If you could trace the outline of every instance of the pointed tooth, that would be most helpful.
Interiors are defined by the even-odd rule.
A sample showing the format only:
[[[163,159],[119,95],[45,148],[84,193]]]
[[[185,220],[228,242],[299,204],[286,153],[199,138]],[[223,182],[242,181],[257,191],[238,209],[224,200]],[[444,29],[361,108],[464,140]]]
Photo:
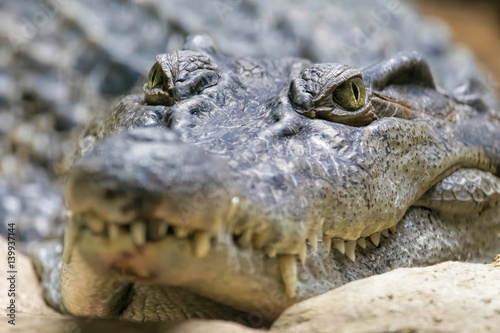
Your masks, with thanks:
[[[65,210],[64,213],[66,219],[68,219],[68,222],[73,216],[73,212],[70,210]]]
[[[67,226],[65,230],[64,240],[63,261],[65,264],[69,264],[71,260],[72,255],[76,241],[80,224],[76,223],[70,215]]]
[[[395,225],[389,228],[389,229],[392,234],[395,234],[397,230],[397,225]]]
[[[90,215],[90,214],[86,217],[85,222],[91,231],[95,233],[102,233],[105,229],[105,222],[96,216],[94,215]]]
[[[381,233],[384,237],[388,238],[389,236],[389,234],[388,229],[385,229],[381,231]]]
[[[365,249],[366,247],[366,241],[364,237],[361,237],[363,238],[359,238],[357,241],[357,243],[361,248]]]
[[[333,239],[333,243],[335,247],[340,253],[345,254],[345,244],[344,240],[340,239]]]
[[[323,236],[322,240],[323,246],[324,249],[326,254],[329,254],[331,249],[332,239],[331,237],[327,236]]]
[[[118,225],[114,224],[107,224],[109,239],[112,240],[116,240],[119,236],[121,232],[120,233],[120,228]]]
[[[139,246],[144,245],[146,240],[146,224],[141,221],[137,221],[132,223],[130,227],[131,232],[131,236],[134,243]]]
[[[237,242],[242,248],[251,248],[252,234],[253,236],[252,229],[248,228],[250,229],[245,229],[240,235]]]
[[[347,241],[345,244],[345,253],[348,258],[353,262],[355,262],[355,255],[356,241],[352,240],[354,241]]]
[[[317,229],[320,230],[322,230],[324,223],[324,217],[321,217],[319,220]]]
[[[189,229],[185,227],[175,226],[173,228],[174,235],[178,238],[182,238],[180,239],[187,237],[189,233]]]
[[[211,234],[207,231],[198,231],[194,233],[194,248],[195,256],[199,258],[202,258],[207,255],[210,249],[210,240]]]
[[[164,237],[167,233],[168,228],[168,224],[166,222],[160,221],[158,227],[158,236],[160,237]]]
[[[307,246],[305,242],[306,241],[304,241],[298,251],[298,255],[301,263],[304,264],[306,260],[307,256]]]
[[[307,238],[308,239],[310,244],[314,251],[317,251],[318,245],[318,240],[317,231],[315,230],[310,230],[309,234]]]
[[[148,237],[154,241],[156,241],[165,236],[167,232],[168,226],[163,220],[157,219],[153,219],[148,222],[147,233],[148,233]]]
[[[286,291],[289,297],[293,298],[296,294],[297,271],[297,267],[295,255],[284,254],[286,255],[278,255],[278,260],[279,266]]]
[[[369,236],[371,241],[372,241],[375,246],[378,246],[380,242],[380,232],[376,232],[378,233],[375,233]]]

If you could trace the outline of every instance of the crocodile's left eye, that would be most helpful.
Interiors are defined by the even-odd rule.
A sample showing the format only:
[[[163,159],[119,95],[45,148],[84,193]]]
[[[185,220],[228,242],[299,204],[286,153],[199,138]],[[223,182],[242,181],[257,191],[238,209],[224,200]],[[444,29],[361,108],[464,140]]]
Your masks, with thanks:
[[[363,82],[360,77],[355,77],[343,83],[339,86],[333,91],[332,96],[333,101],[339,105],[342,109],[349,111],[355,111],[363,107],[365,103],[366,93],[365,87]]]
[[[163,77],[161,67],[159,63],[155,63],[155,64],[151,69],[148,75],[148,89],[152,89],[154,88],[161,87],[163,83]]]

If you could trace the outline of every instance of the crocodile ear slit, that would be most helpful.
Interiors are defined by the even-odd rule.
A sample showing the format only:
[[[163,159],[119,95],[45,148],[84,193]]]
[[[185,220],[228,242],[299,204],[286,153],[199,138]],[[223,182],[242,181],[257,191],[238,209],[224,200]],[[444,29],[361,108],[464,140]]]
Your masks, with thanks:
[[[418,52],[405,52],[397,54],[393,57],[366,68],[362,71],[364,81],[371,94],[370,99],[379,118],[390,117],[405,119],[414,119],[424,117],[431,117],[452,122],[456,121],[456,110],[450,98],[436,87],[431,70],[426,60]]]
[[[410,84],[433,89],[436,89],[433,77],[429,65],[418,52],[402,52],[391,58],[366,68],[362,71],[365,84],[373,90],[381,90],[390,85],[399,85]]]

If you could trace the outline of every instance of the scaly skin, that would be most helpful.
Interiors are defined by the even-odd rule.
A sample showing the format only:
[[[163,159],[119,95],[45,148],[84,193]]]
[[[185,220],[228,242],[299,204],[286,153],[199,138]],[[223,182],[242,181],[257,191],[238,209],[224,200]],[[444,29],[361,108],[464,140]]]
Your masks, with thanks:
[[[322,293],[347,282],[400,267],[427,265],[446,260],[491,260],[500,247],[498,209],[500,182],[496,175],[500,164],[500,126],[493,110],[480,110],[436,89],[427,63],[416,53],[404,53],[359,71],[341,64],[316,64],[297,58],[269,60],[229,58],[218,53],[207,36],[195,36],[188,43],[190,50],[158,56],[145,88],[145,96],[125,96],[109,114],[97,119],[84,135],[66,186],[66,199],[72,216],[66,231],[59,300],[65,310],[76,315],[125,318],[135,320],[167,320],[180,308],[194,316],[220,317],[222,313],[234,320],[252,321],[239,311],[228,315],[227,306],[271,321],[291,304]],[[353,78],[362,76],[367,94],[358,111],[346,111],[331,97],[333,91]],[[204,314],[195,310],[199,296],[224,304],[219,307],[208,305]],[[179,304],[166,301],[185,291],[196,300]],[[380,233],[386,234],[389,228],[395,234],[380,241]]]
[[[416,33],[395,40],[396,49],[420,48],[437,71],[436,79],[447,89],[437,88],[424,59],[414,53],[396,54],[382,46],[362,48],[345,59],[335,43],[327,43],[306,14],[295,33],[311,37],[309,52],[318,64],[302,58],[234,58],[221,55],[206,36],[189,38],[185,50],[157,56],[156,76],[152,70],[144,95],[129,95],[120,100],[112,111],[96,119],[80,139],[75,162],[66,185],[66,199],[72,215],[67,227],[64,256],[57,246],[47,247],[35,260],[52,306],[80,316],[114,317],[136,321],[193,318],[220,318],[236,320],[255,326],[265,326],[290,305],[354,280],[400,267],[428,265],[446,260],[490,261],[500,248],[498,206],[500,183],[497,177],[500,164],[498,111],[494,109],[495,101],[474,85],[475,70],[450,56],[455,52],[446,42],[434,44]],[[338,86],[352,78],[362,76],[367,92],[361,108],[353,112],[345,110],[330,98]],[[365,66],[383,58],[383,62],[357,70],[344,65],[321,62],[345,60],[350,65]],[[351,36],[343,30],[328,35],[345,40]],[[280,57],[279,50],[272,51],[260,42],[258,48]],[[339,15],[330,22],[340,23],[347,15]],[[404,21],[414,22],[403,7]],[[392,15],[391,26],[402,19]],[[390,228],[395,234],[380,238]],[[231,42],[222,40],[226,53]],[[231,22],[239,16],[234,15],[221,22]],[[459,90],[449,89],[463,83]]]

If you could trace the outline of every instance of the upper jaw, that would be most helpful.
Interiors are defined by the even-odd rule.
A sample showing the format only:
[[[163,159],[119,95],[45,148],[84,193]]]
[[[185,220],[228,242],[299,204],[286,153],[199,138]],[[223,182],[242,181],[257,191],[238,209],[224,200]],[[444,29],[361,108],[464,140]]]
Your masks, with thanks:
[[[69,209],[76,215],[91,213],[108,223],[117,224],[130,224],[143,219],[150,220],[163,220],[174,226],[208,231],[219,228],[226,218],[232,206],[232,201],[242,198],[239,190],[229,175],[229,171],[225,161],[209,155],[195,146],[180,142],[171,132],[160,129],[144,128],[110,136],[77,162],[69,175],[65,190],[65,195]]]

